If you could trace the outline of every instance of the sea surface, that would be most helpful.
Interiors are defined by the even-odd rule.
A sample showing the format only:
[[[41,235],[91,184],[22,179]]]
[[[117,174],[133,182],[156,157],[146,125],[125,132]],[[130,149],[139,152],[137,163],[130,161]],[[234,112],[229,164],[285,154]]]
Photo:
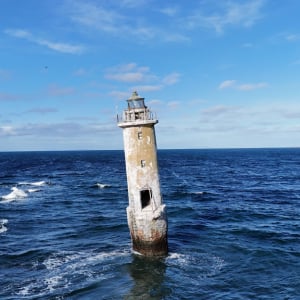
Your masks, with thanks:
[[[159,150],[158,153],[163,200],[167,207],[169,226],[169,256],[153,260],[132,253],[126,217],[126,207],[128,202],[124,155],[122,151],[8,152],[0,154],[0,299],[208,299],[300,299],[300,149],[287,149],[174,150]]]

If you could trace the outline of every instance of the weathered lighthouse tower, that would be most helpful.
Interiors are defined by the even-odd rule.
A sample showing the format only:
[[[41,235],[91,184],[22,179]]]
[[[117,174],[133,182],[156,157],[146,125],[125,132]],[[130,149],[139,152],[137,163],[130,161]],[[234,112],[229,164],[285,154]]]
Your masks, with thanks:
[[[124,148],[125,154],[128,189],[129,205],[127,208],[127,217],[133,246],[133,250],[147,256],[161,256],[166,255],[168,251],[167,234],[167,220],[165,207],[162,203],[158,170],[156,141],[154,125],[158,123],[149,109],[145,106],[144,99],[138,96],[137,92],[133,92],[131,97],[127,100],[128,106],[124,111],[121,119],[118,118],[118,126],[123,129]]]

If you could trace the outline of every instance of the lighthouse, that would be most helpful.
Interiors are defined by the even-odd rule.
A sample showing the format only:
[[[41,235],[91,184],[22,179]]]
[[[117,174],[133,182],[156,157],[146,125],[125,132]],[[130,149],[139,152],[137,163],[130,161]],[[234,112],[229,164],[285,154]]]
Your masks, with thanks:
[[[157,152],[155,131],[154,127],[158,122],[151,110],[145,104],[144,98],[140,97],[137,92],[133,92],[131,97],[127,101],[127,109],[124,109],[122,117],[118,118],[118,126],[123,129],[124,150],[125,156],[129,204],[127,208],[127,217],[132,243],[133,250],[145,256],[162,256],[166,255],[168,251],[167,232],[167,223],[166,208],[162,201],[157,159]]]

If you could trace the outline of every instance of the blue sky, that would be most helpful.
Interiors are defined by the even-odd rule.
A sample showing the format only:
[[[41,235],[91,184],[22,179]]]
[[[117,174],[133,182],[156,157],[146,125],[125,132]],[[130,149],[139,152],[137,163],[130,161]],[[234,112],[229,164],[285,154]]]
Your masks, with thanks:
[[[155,0],[0,0],[0,151],[31,150],[123,149],[122,130],[116,125],[116,114],[126,107],[126,100],[135,89],[146,99],[146,104],[158,115],[159,123],[156,127],[158,148],[224,148],[247,147],[300,147],[300,22],[299,18],[300,4],[299,0],[224,0],[220,1],[212,0],[161,1]]]

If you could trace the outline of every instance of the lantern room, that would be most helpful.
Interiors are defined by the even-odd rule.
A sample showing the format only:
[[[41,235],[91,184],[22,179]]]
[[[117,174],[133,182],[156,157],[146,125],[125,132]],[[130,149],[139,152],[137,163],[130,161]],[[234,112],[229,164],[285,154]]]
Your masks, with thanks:
[[[127,99],[127,103],[128,107],[123,112],[123,113],[122,117],[117,116],[118,124],[119,127],[130,126],[138,125],[138,123],[142,123],[144,124],[148,123],[150,124],[154,124],[158,123],[158,121],[149,108],[145,105],[144,98],[140,97],[136,91],[134,91],[129,99]]]
[[[132,95],[127,101],[128,105],[128,109],[145,109],[148,107],[146,107],[144,102],[144,98],[140,97],[136,91],[135,90],[132,94]]]

